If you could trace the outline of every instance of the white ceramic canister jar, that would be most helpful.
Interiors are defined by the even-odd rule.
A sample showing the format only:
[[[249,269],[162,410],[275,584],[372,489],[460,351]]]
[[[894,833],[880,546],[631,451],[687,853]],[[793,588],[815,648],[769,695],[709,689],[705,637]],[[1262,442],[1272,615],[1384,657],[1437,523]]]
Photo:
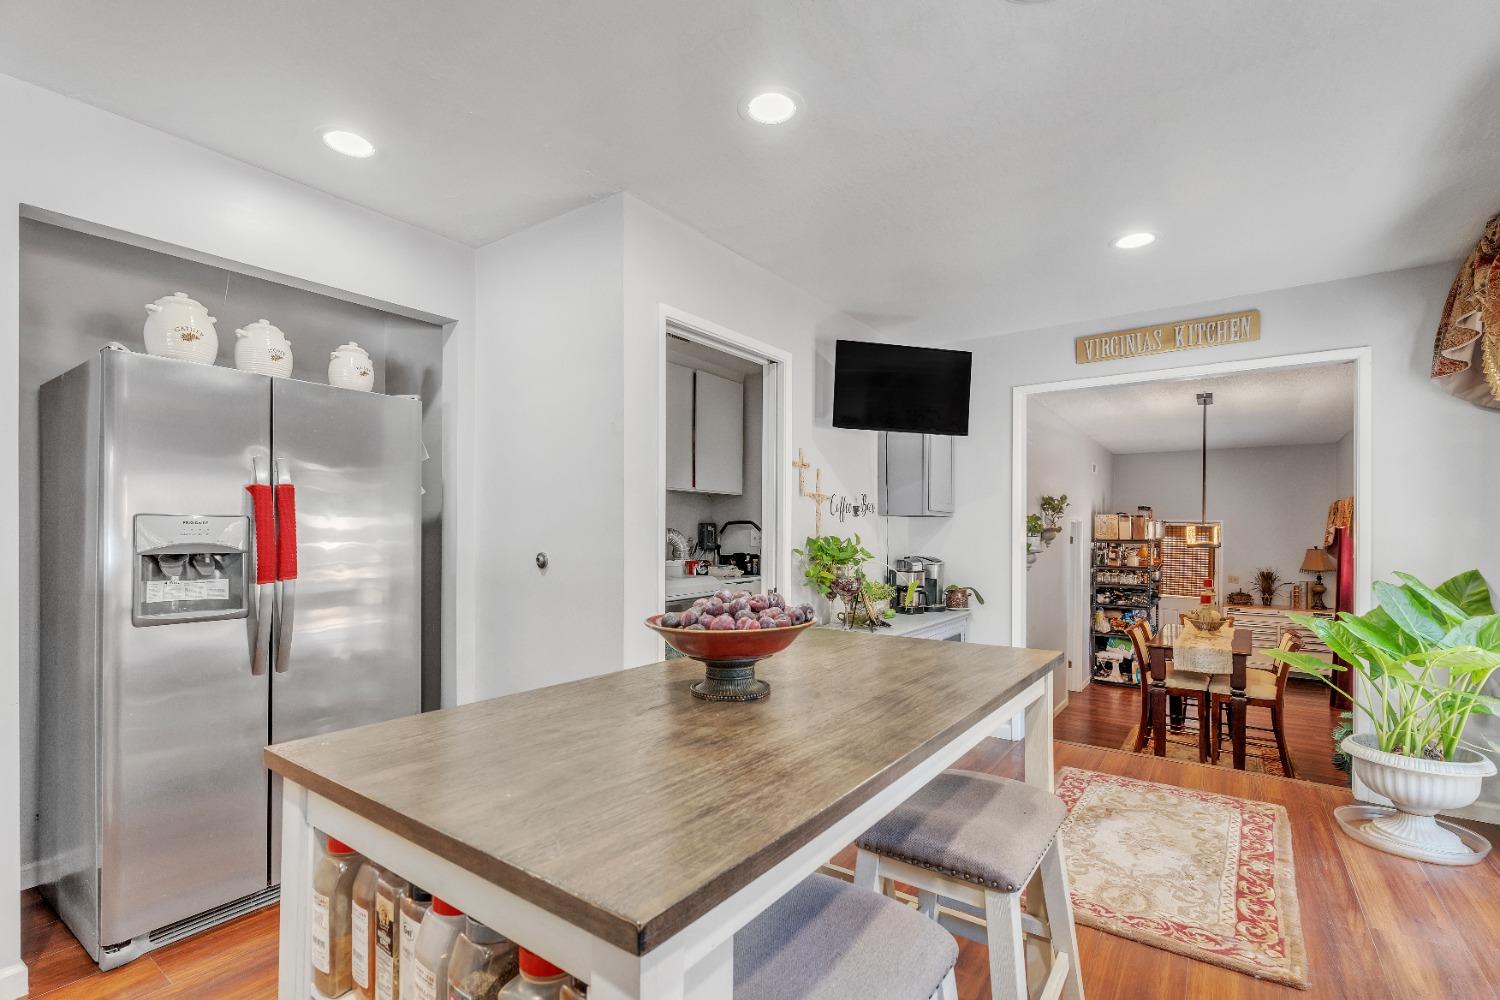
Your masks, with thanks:
[[[288,377],[293,369],[293,356],[291,347],[282,330],[263,318],[236,331],[235,364],[237,369],[278,377]]]
[[[356,343],[351,341],[331,353],[328,374],[328,383],[333,386],[361,391],[369,391],[373,388],[374,378],[374,365],[368,353]]]
[[[209,316],[206,307],[183,292],[175,292],[145,306],[148,315],[144,328],[144,338],[147,351],[153,355],[212,365],[217,357],[218,343],[214,317]]]

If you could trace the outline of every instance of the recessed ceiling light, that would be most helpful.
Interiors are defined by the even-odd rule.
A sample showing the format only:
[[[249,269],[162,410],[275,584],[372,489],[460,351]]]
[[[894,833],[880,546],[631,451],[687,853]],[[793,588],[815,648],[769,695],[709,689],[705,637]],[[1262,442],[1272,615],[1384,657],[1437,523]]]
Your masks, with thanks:
[[[793,95],[782,91],[769,91],[752,96],[744,106],[744,112],[747,117],[758,123],[768,125],[780,125],[792,119],[799,109],[799,102]]]
[[[375,147],[365,138],[355,133],[342,130],[331,130],[323,133],[323,141],[332,150],[351,157],[360,158],[367,158],[375,154]]]
[[[1123,235],[1112,241],[1111,246],[1117,249],[1131,250],[1145,247],[1155,242],[1156,235],[1149,232],[1136,232]]]

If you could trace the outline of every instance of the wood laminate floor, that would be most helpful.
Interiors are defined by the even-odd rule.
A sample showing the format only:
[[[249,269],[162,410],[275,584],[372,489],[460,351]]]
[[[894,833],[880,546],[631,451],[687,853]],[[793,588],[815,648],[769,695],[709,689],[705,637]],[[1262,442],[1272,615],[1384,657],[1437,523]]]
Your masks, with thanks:
[[[1339,832],[1331,808],[1349,800],[1348,792],[1334,787],[1061,742],[1056,745],[1056,763],[1282,804],[1288,809],[1313,986],[1306,992],[1265,982],[1084,927],[1078,928],[1086,994],[1092,1000],[1268,1000],[1272,998],[1347,998],[1351,1000],[1500,997],[1500,860],[1493,855],[1475,868],[1457,869],[1408,862],[1362,846]],[[109,973],[100,973],[37,894],[23,896],[23,951],[31,970],[32,996],[58,1000],[183,1000],[188,999],[271,1000],[276,996],[277,910],[273,907],[161,950]],[[985,948],[961,940],[958,979],[962,1000],[982,1000],[990,995]],[[967,756],[958,766],[1018,777],[1021,767],[1020,745],[991,739]],[[1500,830],[1473,825],[1495,841]]]
[[[1348,776],[1333,766],[1331,730],[1339,723],[1339,711],[1330,707],[1328,689],[1316,681],[1289,681],[1286,696],[1286,719],[1289,753],[1299,778],[1347,787]],[[1140,700],[1139,689],[1091,682],[1083,691],[1069,693],[1068,705],[1055,717],[1056,738],[1106,749],[1119,749],[1139,722]],[[1270,710],[1251,707],[1246,720],[1250,726],[1270,727]],[[1226,742],[1220,766],[1230,767],[1233,759]],[[1270,733],[1251,732],[1252,739],[1270,740]],[[1274,746],[1268,746],[1268,752],[1274,754]]]

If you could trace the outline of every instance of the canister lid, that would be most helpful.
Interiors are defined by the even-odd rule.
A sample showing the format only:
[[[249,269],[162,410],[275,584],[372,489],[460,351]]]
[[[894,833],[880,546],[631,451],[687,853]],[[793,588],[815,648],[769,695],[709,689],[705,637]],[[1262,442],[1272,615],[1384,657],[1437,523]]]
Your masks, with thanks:
[[[443,916],[457,916],[462,915],[462,911],[448,903],[437,897],[432,897],[432,911]]]
[[[547,979],[563,975],[565,971],[522,947],[518,951],[518,963],[521,974],[529,979]]]
[[[329,837],[327,840],[327,849],[331,854],[340,855],[350,855],[356,853],[353,849],[341,841]]]

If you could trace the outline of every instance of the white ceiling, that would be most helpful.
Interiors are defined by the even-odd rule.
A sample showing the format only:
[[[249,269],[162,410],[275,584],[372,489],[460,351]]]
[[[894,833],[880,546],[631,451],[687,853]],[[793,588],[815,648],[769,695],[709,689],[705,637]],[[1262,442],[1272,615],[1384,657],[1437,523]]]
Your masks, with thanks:
[[[1342,364],[1262,371],[1220,377],[1148,382],[1041,394],[1030,398],[1114,454],[1128,454],[1199,450],[1203,439],[1202,414],[1196,401],[1197,392],[1215,393],[1208,415],[1208,445],[1210,450],[1267,446],[1335,443],[1353,429],[1355,391],[1353,364]]]
[[[630,3],[463,0],[139,0],[129,3],[0,0],[0,69],[475,246],[587,202],[625,189],[885,332],[942,342],[1459,258],[1500,200],[1500,22],[1491,0],[1058,0],[1043,4],[950,0],[940,4],[827,0],[634,0]],[[807,107],[789,127],[754,126],[735,113],[742,97],[771,82],[796,89]],[[354,162],[325,150],[317,136],[329,126],[358,130],[379,147],[375,159]],[[1107,247],[1111,237],[1139,228],[1162,234],[1154,248],[1127,254]]]

